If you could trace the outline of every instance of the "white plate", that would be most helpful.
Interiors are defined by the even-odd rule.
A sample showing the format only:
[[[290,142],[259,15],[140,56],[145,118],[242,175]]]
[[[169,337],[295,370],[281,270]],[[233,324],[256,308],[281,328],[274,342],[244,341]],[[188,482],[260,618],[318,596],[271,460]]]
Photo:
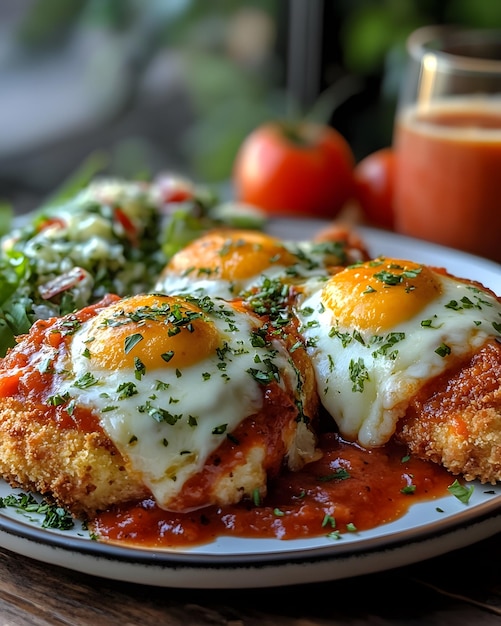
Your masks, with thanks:
[[[288,541],[271,539],[264,540],[223,537],[210,544],[187,550],[148,550],[108,545],[91,540],[86,531],[79,528],[69,531],[44,530],[40,525],[40,520],[33,520],[8,507],[0,511],[0,544],[7,549],[44,562],[111,579],[159,586],[183,588],[234,588],[267,587],[347,578],[401,566],[439,555],[497,534],[501,526],[501,484],[494,487],[473,483],[474,491],[468,504],[464,504],[452,495],[428,502],[416,504],[400,519],[372,530],[358,533],[347,533],[337,540],[324,537]],[[483,259],[424,242],[362,227],[360,231],[373,256],[383,255],[443,266],[456,275],[478,280],[495,291],[501,294],[501,266]],[[309,239],[326,223],[319,221],[272,221],[269,231],[289,239]],[[0,481],[0,497],[13,492],[6,484]]]

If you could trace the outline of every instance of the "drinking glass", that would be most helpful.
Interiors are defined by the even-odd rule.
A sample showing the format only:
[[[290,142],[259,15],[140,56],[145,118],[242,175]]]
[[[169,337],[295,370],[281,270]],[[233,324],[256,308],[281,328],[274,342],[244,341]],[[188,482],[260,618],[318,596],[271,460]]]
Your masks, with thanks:
[[[393,143],[396,157],[395,206],[397,232],[448,246],[501,262],[501,31],[487,30],[462,30],[444,27],[424,27],[414,32],[407,41],[408,67],[404,76],[396,114]]]

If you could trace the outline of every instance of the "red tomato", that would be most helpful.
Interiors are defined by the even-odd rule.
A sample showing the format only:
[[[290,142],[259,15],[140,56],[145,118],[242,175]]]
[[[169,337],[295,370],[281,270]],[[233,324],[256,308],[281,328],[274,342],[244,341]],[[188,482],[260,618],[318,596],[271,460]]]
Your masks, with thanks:
[[[9,397],[14,395],[18,392],[18,388],[22,370],[21,370],[14,374],[3,376],[0,380],[0,398],[4,398]]]
[[[395,160],[392,148],[383,148],[368,155],[355,166],[354,172],[355,194],[368,221],[375,226],[392,230],[394,226],[394,186]]]
[[[159,176],[155,181],[155,187],[160,191],[161,200],[165,203],[174,203],[183,202],[190,200],[194,197],[194,187],[192,182],[178,175],[166,173]]]
[[[233,181],[237,200],[257,206],[271,214],[282,215],[311,216],[327,218],[334,218],[353,193],[353,170],[355,163],[350,146],[341,134],[330,126],[303,121],[296,124],[273,122],[260,126],[245,139],[236,156],[233,172]]]
[[[55,227],[59,228],[63,228],[67,225],[65,221],[61,218],[54,217],[50,217],[45,219],[39,223],[38,223],[36,228],[38,233],[48,228]]]

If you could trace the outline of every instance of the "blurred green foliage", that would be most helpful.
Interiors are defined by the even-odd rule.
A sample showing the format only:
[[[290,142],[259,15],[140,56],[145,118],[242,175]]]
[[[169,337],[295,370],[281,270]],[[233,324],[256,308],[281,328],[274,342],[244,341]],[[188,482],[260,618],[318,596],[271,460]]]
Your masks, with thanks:
[[[331,8],[337,27],[337,37],[339,44],[339,63],[342,70],[363,79],[365,85],[358,97],[350,101],[345,109],[334,113],[332,122],[348,139],[358,160],[374,150],[391,144],[395,108],[402,74],[405,70],[406,56],[405,44],[407,38],[414,29],[427,25],[448,24],[476,28],[501,28],[501,2],[497,0],[330,0]]]
[[[413,30],[423,25],[448,23],[477,28],[501,28],[501,2],[490,0],[351,0],[348,4],[342,3],[343,8],[340,17],[342,24],[340,33],[344,64],[348,71],[360,74],[381,73],[384,69],[387,56],[396,47],[400,49],[405,46],[405,40]]]
[[[281,0],[107,0],[34,0],[18,28],[17,37],[26,54],[35,58],[63,47],[64,41],[88,28],[108,33],[116,71],[118,63],[127,82],[111,123],[135,107],[144,73],[166,51],[172,51],[182,59],[184,78],[192,120],[183,133],[181,145],[173,150],[182,158],[187,174],[205,182],[223,181],[229,178],[234,155],[245,136],[256,126],[267,119],[280,117],[297,108],[287,92],[283,34],[288,2]],[[390,143],[394,109],[405,61],[405,41],[411,31],[422,25],[450,23],[482,28],[501,27],[501,0],[325,0],[326,17],[324,53],[329,55],[330,73],[323,77],[322,90],[347,77],[357,78],[358,93],[333,109],[330,121],[349,139],[357,158]],[[229,29],[235,28],[234,19],[247,10],[253,20],[261,14],[276,29],[270,35],[273,40],[262,58],[246,58],[228,47]],[[121,138],[112,149],[116,153],[111,163],[128,174],[132,168],[146,170],[151,148],[144,137],[127,136]],[[107,65],[99,63],[101,89],[106,90],[108,82],[101,77]],[[167,117],[158,119],[158,125],[177,124]],[[174,146],[164,145],[166,151]]]
[[[354,73],[363,75],[383,72],[386,57],[390,50],[396,46],[403,46],[408,35],[411,31],[423,24],[426,20],[417,7],[415,2],[407,0],[384,0],[379,2],[369,1],[355,3],[352,10],[348,11],[344,17],[340,33],[344,64],[347,70]]]

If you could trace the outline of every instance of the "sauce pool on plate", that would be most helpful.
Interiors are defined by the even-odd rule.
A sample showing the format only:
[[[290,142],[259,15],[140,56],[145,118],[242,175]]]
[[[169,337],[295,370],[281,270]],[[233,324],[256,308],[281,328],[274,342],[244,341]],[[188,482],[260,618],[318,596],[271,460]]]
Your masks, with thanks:
[[[210,507],[186,513],[172,513],[161,509],[150,499],[115,508],[99,514],[88,526],[101,541],[139,546],[145,548],[185,548],[210,542],[221,536],[256,538],[276,538],[285,540],[330,535],[335,539],[340,533],[363,531],[397,519],[406,513],[412,504],[444,496],[454,479],[449,473],[437,465],[406,456],[405,448],[392,444],[369,450],[344,440],[332,431],[323,435],[320,442],[323,457],[297,472],[285,472],[270,483],[268,495],[262,502],[247,502],[225,507]]]

